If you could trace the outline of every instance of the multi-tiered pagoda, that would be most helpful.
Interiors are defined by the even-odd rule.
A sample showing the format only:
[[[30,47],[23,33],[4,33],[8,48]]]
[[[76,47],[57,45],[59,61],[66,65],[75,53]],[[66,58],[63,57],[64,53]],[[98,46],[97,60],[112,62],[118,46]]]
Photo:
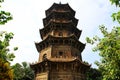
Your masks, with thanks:
[[[43,19],[44,28],[40,29],[40,33],[42,40],[41,42],[37,43],[35,43],[37,50],[39,53],[39,59],[37,63],[31,64],[31,68],[34,70],[35,74],[35,80],[85,80],[86,78],[85,74],[88,69],[89,69],[90,65],[84,63],[82,60],[81,54],[84,48],[85,48],[85,44],[81,43],[79,40],[80,36],[82,31],[80,30],[76,27],[78,23],[78,19],[75,18],[75,12],[68,4],[54,3],[49,9],[45,11],[46,15],[46,18]]]

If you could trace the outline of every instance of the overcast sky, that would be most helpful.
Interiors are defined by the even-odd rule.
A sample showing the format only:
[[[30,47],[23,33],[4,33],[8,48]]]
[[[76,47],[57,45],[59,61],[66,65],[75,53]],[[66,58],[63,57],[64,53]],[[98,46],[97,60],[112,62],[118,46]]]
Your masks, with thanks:
[[[111,16],[112,12],[116,12],[117,10],[115,6],[111,6],[109,0],[5,0],[5,1],[2,5],[2,9],[6,11],[10,11],[13,16],[13,20],[9,22],[5,25],[1,27],[0,26],[0,30],[7,30],[8,32],[12,32],[15,34],[14,38],[11,42],[11,47],[16,46],[18,46],[19,49],[15,53],[16,58],[14,60],[12,63],[12,64],[19,63],[26,61],[31,63],[37,61],[38,61],[38,55],[39,55],[35,47],[34,42],[40,42],[41,40],[39,32],[39,29],[43,28],[43,24],[42,19],[45,18],[45,10],[47,10],[54,2],[58,3],[60,2],[64,4],[64,3],[68,3],[72,8],[72,9],[76,11],[76,18],[79,19],[78,28],[79,29],[83,31],[79,40],[84,43],[86,43],[85,39],[88,35],[88,37],[92,37],[95,35],[99,35],[101,36],[98,26],[103,24],[110,30],[117,23],[113,23],[112,20]],[[90,63],[88,64],[92,64],[92,67],[97,67],[93,64],[95,60],[99,60],[99,57],[97,53],[93,53],[91,49],[93,47],[88,44],[86,44],[86,47],[82,53],[83,61],[86,61]]]

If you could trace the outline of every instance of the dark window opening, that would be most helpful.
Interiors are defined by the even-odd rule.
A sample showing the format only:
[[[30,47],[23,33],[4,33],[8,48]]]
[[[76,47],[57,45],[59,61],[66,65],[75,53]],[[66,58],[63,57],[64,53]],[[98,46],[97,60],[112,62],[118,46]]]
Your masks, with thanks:
[[[63,33],[61,32],[60,31],[58,35],[60,36],[63,36]]]
[[[43,57],[43,61],[47,59],[47,54],[44,54]]]
[[[59,52],[59,56],[62,56],[63,54],[63,52]]]

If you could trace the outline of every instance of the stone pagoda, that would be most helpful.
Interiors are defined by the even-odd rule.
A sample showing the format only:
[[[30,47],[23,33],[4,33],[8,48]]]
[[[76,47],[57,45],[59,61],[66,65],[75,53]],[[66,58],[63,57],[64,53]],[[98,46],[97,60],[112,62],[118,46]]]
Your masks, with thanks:
[[[70,4],[64,4],[58,3],[60,4],[54,3],[50,8],[45,11],[46,15],[46,18],[43,19],[43,22],[44,28],[40,29],[40,35],[42,39],[42,41],[38,43],[35,43],[37,50],[39,53],[39,58],[38,62],[30,65],[33,70],[34,70],[35,74],[35,80],[86,80],[86,75],[85,77],[86,72],[90,67],[90,65],[86,64],[83,61],[82,63],[82,58],[81,54],[85,47],[85,44],[81,43],[79,40],[80,36],[82,31],[80,30],[76,27],[78,23],[78,19],[75,18],[75,11],[68,5]]]

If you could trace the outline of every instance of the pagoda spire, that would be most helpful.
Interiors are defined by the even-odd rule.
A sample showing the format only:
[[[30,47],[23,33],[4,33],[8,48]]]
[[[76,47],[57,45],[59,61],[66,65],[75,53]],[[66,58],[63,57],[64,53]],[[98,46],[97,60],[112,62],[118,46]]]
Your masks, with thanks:
[[[61,1],[58,3],[61,4]]]

